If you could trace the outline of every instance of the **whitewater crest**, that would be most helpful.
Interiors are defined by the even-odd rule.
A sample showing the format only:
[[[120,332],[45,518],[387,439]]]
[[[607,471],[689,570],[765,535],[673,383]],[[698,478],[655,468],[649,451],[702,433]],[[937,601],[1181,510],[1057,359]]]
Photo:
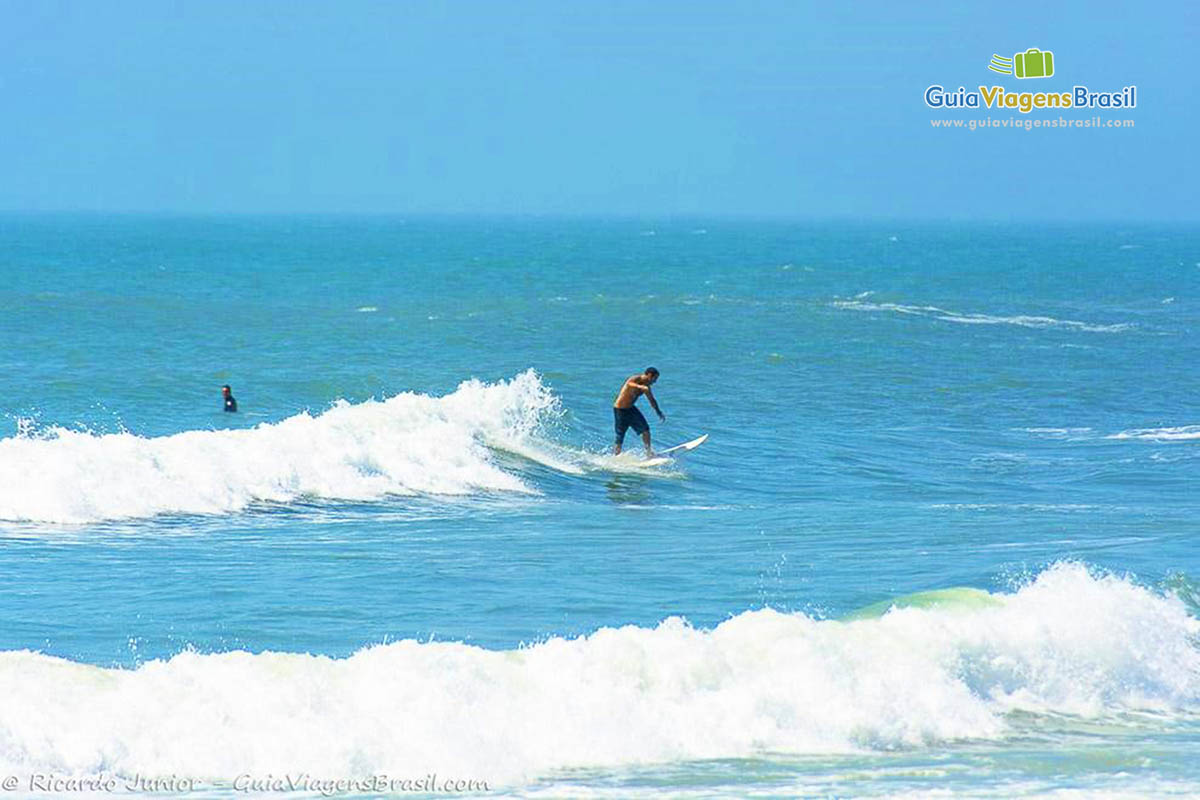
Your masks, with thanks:
[[[570,767],[627,765],[786,754],[864,752],[1015,735],[1009,712],[1115,719],[1124,712],[1193,715],[1200,710],[1200,624],[1177,597],[1157,594],[1120,577],[1094,575],[1081,565],[1061,563],[1012,593],[939,591],[936,603],[883,610],[846,622],[766,610],[746,611],[707,631],[673,617],[652,628],[606,628],[576,639],[554,638],[516,650],[491,650],[459,643],[403,641],[366,648],[347,658],[268,652],[184,653],[132,669],[102,668],[26,651],[0,652],[0,769],[185,775],[217,780],[241,773],[309,772],[334,776],[436,772],[511,784]]]
[[[1105,438],[1114,439],[1127,439],[1148,440],[1160,442],[1181,441],[1190,441],[1200,439],[1200,425],[1179,426],[1144,429],[1133,429],[1110,435]]]
[[[562,413],[559,400],[531,369],[509,380],[487,383],[473,379],[461,383],[454,392],[441,397],[412,393],[358,403],[339,401],[321,414],[304,413],[244,430],[197,430],[156,438],[124,433],[100,435],[57,427],[35,433],[26,428],[0,442],[0,520],[65,523],[148,517],[165,513],[206,514],[239,511],[256,502],[288,502],[303,498],[373,500],[392,495],[461,495],[488,492],[535,492],[523,480],[496,465],[490,446],[522,447]]]
[[[831,304],[834,308],[867,312],[890,312],[908,315],[931,317],[939,320],[963,324],[986,325],[1011,325],[1030,328],[1053,328],[1086,332],[1109,333],[1123,332],[1135,328],[1132,323],[1097,324],[1073,320],[1064,320],[1046,316],[1024,315],[1003,316],[975,313],[964,313],[933,306],[910,305],[886,302],[880,303],[865,301],[872,293],[866,292],[858,295],[852,300],[837,300]]]

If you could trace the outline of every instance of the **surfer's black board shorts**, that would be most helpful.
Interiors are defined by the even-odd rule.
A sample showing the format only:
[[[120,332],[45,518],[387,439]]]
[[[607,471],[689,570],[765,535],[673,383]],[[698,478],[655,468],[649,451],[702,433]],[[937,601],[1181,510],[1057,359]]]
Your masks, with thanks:
[[[632,428],[636,434],[640,435],[649,431],[649,425],[639,409],[635,407],[619,408],[613,408],[615,434],[618,442],[623,441],[627,429]]]

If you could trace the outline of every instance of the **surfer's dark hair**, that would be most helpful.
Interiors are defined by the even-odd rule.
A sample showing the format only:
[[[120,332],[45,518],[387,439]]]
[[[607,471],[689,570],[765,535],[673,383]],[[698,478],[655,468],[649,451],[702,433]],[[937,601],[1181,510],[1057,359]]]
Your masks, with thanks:
[[[658,369],[652,366],[645,369],[645,373],[653,376],[657,376],[660,374]]]

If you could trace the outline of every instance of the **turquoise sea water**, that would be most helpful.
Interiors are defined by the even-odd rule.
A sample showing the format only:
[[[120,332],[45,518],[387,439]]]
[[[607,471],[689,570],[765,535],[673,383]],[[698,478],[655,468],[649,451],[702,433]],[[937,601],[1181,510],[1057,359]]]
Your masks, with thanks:
[[[11,216],[0,218],[0,687],[0,773],[188,777],[209,794],[237,794],[234,778],[304,773],[323,781],[379,775],[487,780],[490,794],[525,796],[1062,796],[1193,796],[1200,792],[1200,631],[1197,473],[1200,465],[1200,230],[1187,227],[783,223],[707,220],[553,220],[270,217],[201,218]],[[651,418],[656,445],[711,434],[708,443],[661,469],[610,458],[612,399],[622,380],[650,364],[663,371],[655,390],[668,421]],[[232,384],[241,412],[221,413],[221,384]]]

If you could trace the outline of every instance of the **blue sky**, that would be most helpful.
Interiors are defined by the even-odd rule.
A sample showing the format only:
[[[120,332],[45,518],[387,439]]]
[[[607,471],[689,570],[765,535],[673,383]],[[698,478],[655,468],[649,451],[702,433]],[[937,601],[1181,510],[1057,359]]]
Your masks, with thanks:
[[[1027,4],[902,3],[273,2],[0,2],[0,209],[199,212],[337,212],[753,216],[945,219],[1197,220],[1197,46],[1200,24],[1195,4]],[[1098,91],[1138,86],[1138,108],[1108,116],[1134,119],[1134,130],[933,130],[931,118],[1020,117],[1014,112],[934,112],[921,99],[933,82],[952,88],[997,84],[1014,91],[1067,91],[1076,83]],[[1021,81],[986,70],[991,54],[1010,55],[1033,46],[1055,52],[1055,77]]]

